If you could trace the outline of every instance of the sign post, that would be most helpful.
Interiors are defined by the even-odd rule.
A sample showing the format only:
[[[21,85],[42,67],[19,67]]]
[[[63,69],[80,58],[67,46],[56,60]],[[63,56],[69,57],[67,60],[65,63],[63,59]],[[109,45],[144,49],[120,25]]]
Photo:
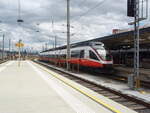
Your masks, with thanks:
[[[20,39],[18,43],[16,43],[16,47],[18,47],[18,51],[19,59],[18,66],[20,67],[21,56],[21,52],[20,51],[22,46],[23,48],[24,44],[20,42],[23,41],[21,40]]]

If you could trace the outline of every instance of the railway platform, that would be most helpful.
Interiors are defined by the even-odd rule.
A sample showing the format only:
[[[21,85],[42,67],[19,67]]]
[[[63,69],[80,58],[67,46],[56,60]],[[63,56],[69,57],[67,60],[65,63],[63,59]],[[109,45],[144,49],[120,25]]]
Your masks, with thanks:
[[[21,61],[21,64],[19,68],[18,63],[18,61],[8,61],[0,65],[0,113],[136,113],[136,112],[109,99],[101,95],[70,80],[62,76],[35,63],[31,61]]]
[[[83,72],[81,72],[77,73],[73,71],[74,72],[69,72],[67,71],[63,68],[58,67],[54,67],[56,69],[66,73],[70,73],[69,74],[83,79],[96,84],[102,86],[103,86],[109,89],[113,90],[117,92],[121,92],[121,93],[129,96],[132,97],[136,98],[143,101],[147,103],[150,103],[150,90],[146,88],[141,88],[140,91],[136,90],[133,90],[128,87],[127,83],[121,82],[122,81],[112,80],[111,77],[110,79],[108,74],[108,78],[106,74],[105,77],[100,75],[94,75]],[[52,67],[54,66],[49,64],[48,65],[48,66]],[[124,72],[124,76],[126,75]]]
[[[117,65],[115,66],[114,67],[115,71],[116,69],[117,74],[122,76],[126,77],[126,75],[131,76],[129,75],[133,74],[133,70],[134,72],[133,68],[121,65]],[[150,69],[148,69],[140,68],[140,79],[147,82],[150,82]]]

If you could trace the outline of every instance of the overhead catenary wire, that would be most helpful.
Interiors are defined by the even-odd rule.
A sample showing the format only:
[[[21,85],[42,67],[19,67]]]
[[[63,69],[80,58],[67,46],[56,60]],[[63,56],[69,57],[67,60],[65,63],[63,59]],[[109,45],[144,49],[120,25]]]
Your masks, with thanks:
[[[21,2],[22,1],[18,0],[18,19],[21,19]]]
[[[84,0],[80,2],[79,6],[84,5],[82,4],[86,3],[87,0]]]
[[[85,12],[76,18],[73,19],[73,23],[74,22],[81,19],[83,16],[87,15],[87,14],[95,9],[100,6],[104,4],[107,0],[102,0],[104,1],[101,1],[91,8],[89,9]],[[76,35],[78,32],[75,33],[75,34]],[[82,24],[83,24],[83,23],[82,22]]]
[[[72,19],[74,21],[81,19],[82,17],[86,15],[90,12],[95,9],[101,5],[102,5],[108,0],[105,0],[101,1],[91,8],[89,9],[85,12],[76,18]]]

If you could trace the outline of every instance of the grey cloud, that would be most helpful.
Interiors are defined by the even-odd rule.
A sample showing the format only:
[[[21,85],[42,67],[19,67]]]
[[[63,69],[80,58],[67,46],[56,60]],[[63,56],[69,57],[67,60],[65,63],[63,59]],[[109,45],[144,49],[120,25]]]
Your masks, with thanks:
[[[18,16],[17,5],[17,0],[0,0],[0,20],[4,21],[0,25],[0,29],[10,32],[10,33],[6,35],[7,39],[7,41],[10,37],[14,42],[14,43],[20,39],[18,38],[22,38],[25,44],[25,45],[29,45],[25,48],[33,47],[36,48],[42,47],[43,44],[48,43],[50,48],[51,46],[52,48],[54,41],[54,35],[56,34],[58,38],[58,45],[62,45],[66,44],[66,34],[62,34],[61,32],[66,32],[66,28],[62,28],[64,27],[58,29],[57,25],[65,24],[66,26],[66,0],[35,0],[37,1],[29,0],[21,0],[21,16],[24,21],[24,22],[20,27],[17,23]],[[71,42],[78,42],[111,34],[112,29],[114,28],[118,28],[123,29],[131,27],[129,25],[128,27],[128,22],[132,21],[132,18],[128,18],[126,15],[126,9],[127,1],[125,0],[105,0],[103,4],[96,8],[90,11],[84,16],[81,18],[79,17],[100,2],[100,0],[71,0],[71,24],[74,28],[71,29],[71,34],[75,34],[71,36]],[[48,29],[45,25],[45,28],[40,28],[35,24],[39,23],[43,26],[45,22],[49,27]],[[51,32],[52,28],[51,29],[51,25],[52,17],[54,20],[54,32]],[[150,20],[147,20],[146,22],[147,24]],[[36,32],[38,30],[41,32]]]

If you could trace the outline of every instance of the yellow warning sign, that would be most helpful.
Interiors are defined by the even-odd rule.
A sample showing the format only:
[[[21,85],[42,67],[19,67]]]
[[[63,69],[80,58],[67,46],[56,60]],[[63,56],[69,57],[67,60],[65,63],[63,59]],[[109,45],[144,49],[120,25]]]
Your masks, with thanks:
[[[23,47],[25,45],[22,43],[16,43],[15,46],[18,47]]]

